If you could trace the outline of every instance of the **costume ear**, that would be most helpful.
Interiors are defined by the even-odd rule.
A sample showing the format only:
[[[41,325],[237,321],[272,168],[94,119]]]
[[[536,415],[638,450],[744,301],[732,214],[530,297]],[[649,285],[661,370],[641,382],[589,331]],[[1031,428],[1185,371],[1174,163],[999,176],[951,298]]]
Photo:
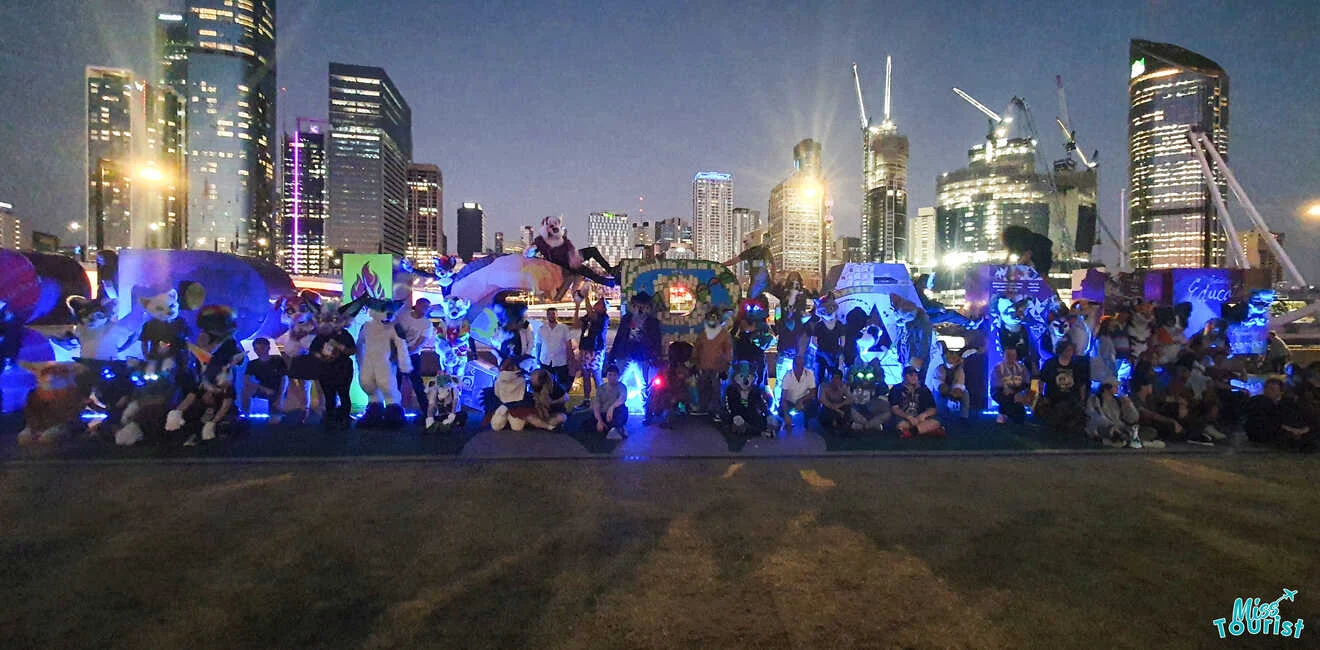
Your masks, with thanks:
[[[79,313],[85,306],[91,302],[88,298],[82,296],[72,295],[67,297],[65,302],[66,306],[77,319]]]

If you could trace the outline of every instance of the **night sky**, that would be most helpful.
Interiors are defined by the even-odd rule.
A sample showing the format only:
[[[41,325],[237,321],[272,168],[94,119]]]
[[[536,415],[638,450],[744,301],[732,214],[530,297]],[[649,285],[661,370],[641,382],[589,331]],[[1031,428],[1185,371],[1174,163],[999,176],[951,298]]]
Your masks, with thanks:
[[[909,213],[933,203],[935,176],[966,163],[966,150],[985,134],[985,119],[949,90],[957,85],[996,110],[1022,95],[1033,109],[1044,157],[1061,156],[1054,77],[1062,73],[1080,146],[1101,151],[1101,215],[1116,226],[1119,190],[1126,182],[1126,93],[1128,40],[1134,37],[1179,44],[1216,60],[1231,76],[1230,162],[1271,226],[1289,233],[1289,248],[1313,284],[1320,275],[1320,248],[1299,233],[1303,207],[1320,196],[1320,53],[1320,3],[1310,0],[1247,3],[1231,1],[957,2],[659,2],[633,3],[280,0],[278,11],[280,117],[291,128],[296,116],[325,117],[328,61],[384,66],[413,107],[414,158],[443,168],[446,229],[453,243],[454,211],[462,201],[480,201],[490,217],[490,230],[511,233],[547,214],[563,214],[580,245],[585,245],[585,214],[596,209],[637,213],[642,195],[648,217],[690,216],[690,180],[697,170],[733,172],[736,204],[765,211],[769,189],[791,170],[791,146],[806,136],[821,140],[841,234],[858,234],[860,187],[859,123],[849,64],[859,62],[869,112],[880,121],[885,54],[894,55],[893,117],[911,142]],[[6,25],[0,59],[0,201],[12,202],[31,227],[65,235],[64,223],[85,218],[83,180],[83,67],[92,64],[148,69],[156,10],[182,7],[151,0],[0,0],[0,24]]]

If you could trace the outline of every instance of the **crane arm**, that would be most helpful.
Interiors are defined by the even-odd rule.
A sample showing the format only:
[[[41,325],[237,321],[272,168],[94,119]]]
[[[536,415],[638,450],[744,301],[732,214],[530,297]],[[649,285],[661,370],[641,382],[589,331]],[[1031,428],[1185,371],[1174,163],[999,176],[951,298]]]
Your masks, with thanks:
[[[1000,123],[1004,121],[999,115],[963,91],[955,87],[952,89],[954,93],[969,103],[996,123]]]
[[[858,70],[857,64],[855,62],[851,65],[853,71],[858,104],[861,124],[862,129],[866,129],[870,126],[866,114]]]
[[[891,124],[890,114],[891,102],[890,98],[891,82],[892,64],[891,57],[886,55],[886,70],[884,96],[884,124],[888,126]]]

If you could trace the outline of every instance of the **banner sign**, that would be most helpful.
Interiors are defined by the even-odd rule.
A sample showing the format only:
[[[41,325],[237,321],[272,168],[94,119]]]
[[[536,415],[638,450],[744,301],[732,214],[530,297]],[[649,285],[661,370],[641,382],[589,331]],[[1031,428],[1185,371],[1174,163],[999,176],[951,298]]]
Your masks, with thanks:
[[[644,291],[653,297],[656,315],[660,322],[662,334],[666,340],[697,334],[707,310],[711,306],[733,311],[742,297],[742,287],[728,268],[719,263],[705,260],[662,260],[648,261],[628,259],[620,262],[621,309],[626,310],[627,298]]]

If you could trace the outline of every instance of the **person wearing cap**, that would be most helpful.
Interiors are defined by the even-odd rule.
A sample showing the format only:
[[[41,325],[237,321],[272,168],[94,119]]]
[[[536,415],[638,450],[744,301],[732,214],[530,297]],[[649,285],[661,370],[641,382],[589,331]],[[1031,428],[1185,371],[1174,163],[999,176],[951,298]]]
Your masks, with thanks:
[[[902,438],[907,439],[917,435],[942,437],[945,431],[943,426],[936,417],[937,410],[934,398],[930,390],[920,382],[918,370],[910,365],[903,369],[903,381],[892,389],[889,396],[892,416],[891,426]]]

